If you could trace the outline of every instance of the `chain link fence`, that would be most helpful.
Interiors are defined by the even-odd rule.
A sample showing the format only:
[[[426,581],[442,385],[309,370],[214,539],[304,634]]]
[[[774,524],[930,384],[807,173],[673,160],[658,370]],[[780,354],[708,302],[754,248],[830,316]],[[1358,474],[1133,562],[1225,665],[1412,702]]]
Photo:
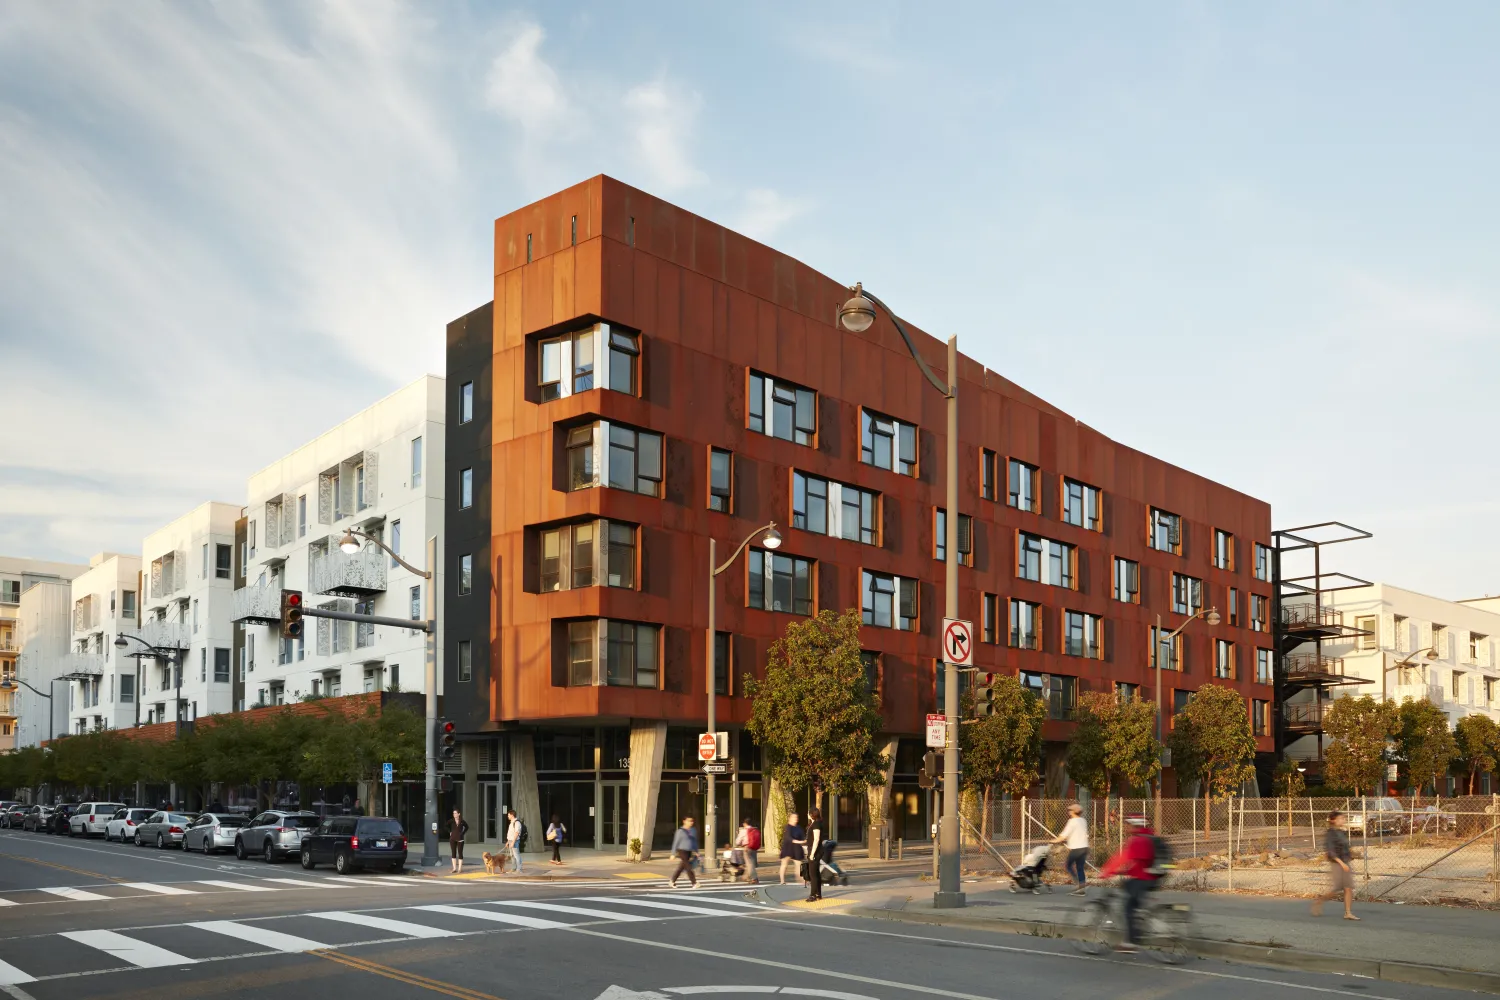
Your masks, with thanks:
[[[1116,798],[1090,801],[1085,807],[1091,838],[1090,863],[1096,868],[1103,865],[1129,835],[1126,817],[1143,814],[1170,847],[1175,866],[1167,881],[1174,888],[1314,896],[1326,892],[1330,877],[1323,844],[1331,810],[1346,813],[1357,898],[1500,907],[1500,796],[1468,796],[1455,798],[1226,798],[1217,800]],[[970,801],[963,822],[964,867],[971,872],[1004,877],[1037,846],[1050,842],[1067,820],[1067,801],[1019,799],[992,803],[987,810]],[[1064,850],[1058,849],[1049,860],[1048,881],[1062,885]]]

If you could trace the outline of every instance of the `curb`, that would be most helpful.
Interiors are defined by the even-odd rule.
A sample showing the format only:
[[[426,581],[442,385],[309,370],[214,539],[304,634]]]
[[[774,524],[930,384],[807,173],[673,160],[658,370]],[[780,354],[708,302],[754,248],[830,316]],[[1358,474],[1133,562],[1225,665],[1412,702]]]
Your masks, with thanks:
[[[1285,947],[1276,947],[1194,937],[1187,942],[1189,952],[1200,957],[1219,958],[1302,971],[1341,974],[1398,983],[1500,994],[1500,974],[1447,968],[1407,962],[1362,959]],[[1006,918],[976,918],[944,913],[900,910],[869,906],[859,906],[843,911],[845,915],[910,923],[958,927],[1057,939],[1078,939],[1076,928],[1051,922]]]

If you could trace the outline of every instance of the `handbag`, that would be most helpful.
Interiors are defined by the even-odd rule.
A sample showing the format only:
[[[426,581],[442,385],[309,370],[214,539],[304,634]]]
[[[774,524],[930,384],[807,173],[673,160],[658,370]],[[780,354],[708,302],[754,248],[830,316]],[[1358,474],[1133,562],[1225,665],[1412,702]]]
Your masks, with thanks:
[[[804,881],[810,881],[810,869],[809,864],[806,860],[800,863],[799,872],[800,878]]]

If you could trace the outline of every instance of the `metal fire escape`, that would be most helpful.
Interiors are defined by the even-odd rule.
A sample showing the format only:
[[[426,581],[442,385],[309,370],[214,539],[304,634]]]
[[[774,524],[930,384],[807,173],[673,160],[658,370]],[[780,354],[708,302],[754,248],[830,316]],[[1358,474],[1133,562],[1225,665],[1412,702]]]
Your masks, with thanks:
[[[1317,736],[1316,757],[1305,761],[1311,777],[1322,777],[1324,717],[1334,687],[1372,683],[1369,679],[1345,674],[1343,658],[1324,655],[1324,643],[1349,643],[1371,632],[1344,623],[1342,612],[1324,604],[1325,594],[1371,586],[1371,582],[1337,571],[1323,571],[1322,547],[1373,537],[1370,533],[1335,520],[1273,532],[1273,634],[1278,664],[1275,675],[1276,727],[1276,750],[1279,758],[1289,743],[1308,736]],[[1311,557],[1311,573],[1294,576],[1284,576],[1285,557],[1300,552],[1299,563]]]

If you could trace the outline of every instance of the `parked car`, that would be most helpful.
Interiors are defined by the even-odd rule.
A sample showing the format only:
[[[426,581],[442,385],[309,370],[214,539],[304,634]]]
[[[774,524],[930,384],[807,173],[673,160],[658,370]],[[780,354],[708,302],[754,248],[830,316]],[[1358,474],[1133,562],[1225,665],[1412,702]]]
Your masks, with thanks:
[[[0,828],[7,827],[9,814],[12,809],[21,805],[17,802],[12,800],[0,800]]]
[[[136,846],[152,844],[158,848],[175,847],[181,846],[186,829],[196,817],[195,813],[156,811],[136,827],[133,840]]]
[[[220,850],[234,849],[236,836],[246,826],[248,818],[242,815],[223,813],[203,813],[187,829],[183,839],[183,851],[200,850],[207,854]]]
[[[1351,836],[1366,835],[1371,836],[1403,834],[1409,827],[1407,811],[1398,799],[1391,797],[1370,797],[1353,800],[1347,812],[1347,829]]]
[[[53,811],[53,806],[37,804],[30,807],[23,819],[22,829],[29,832],[44,832],[51,820]]]
[[[31,807],[22,803],[11,803],[0,814],[0,827],[8,829],[21,829],[26,814]]]
[[[87,802],[79,805],[70,818],[68,830],[69,836],[82,836],[87,837],[104,834],[106,825],[116,812],[124,807],[124,803],[112,802]]]
[[[397,873],[405,867],[408,845],[407,838],[399,822],[392,818],[341,816],[328,819],[302,837],[300,856],[302,868],[311,870],[319,863],[332,863],[341,875],[365,867],[381,867]]]
[[[133,840],[137,826],[151,817],[157,811],[149,808],[121,808],[116,811],[105,825],[105,841],[117,841],[123,844]]]
[[[1429,834],[1454,833],[1458,824],[1457,814],[1441,808],[1436,805],[1428,805],[1411,813],[1409,829]]]
[[[51,818],[48,824],[46,832],[59,835],[66,834],[69,830],[69,823],[79,804],[70,801],[56,804]]]
[[[300,854],[301,835],[316,828],[320,821],[316,813],[300,811],[270,810],[257,815],[236,836],[234,843],[237,858],[244,860],[253,855],[261,855],[267,863],[274,863],[277,859]]]

